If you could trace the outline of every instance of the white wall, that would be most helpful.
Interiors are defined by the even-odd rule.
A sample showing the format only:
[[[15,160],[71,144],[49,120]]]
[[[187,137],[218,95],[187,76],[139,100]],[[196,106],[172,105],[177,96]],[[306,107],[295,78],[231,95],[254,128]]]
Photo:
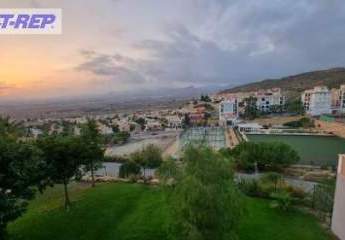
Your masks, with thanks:
[[[345,154],[339,155],[339,162],[338,167],[337,182],[334,205],[332,221],[332,230],[335,234],[341,240],[345,240],[345,173],[344,169],[345,161],[345,155],[343,155]]]

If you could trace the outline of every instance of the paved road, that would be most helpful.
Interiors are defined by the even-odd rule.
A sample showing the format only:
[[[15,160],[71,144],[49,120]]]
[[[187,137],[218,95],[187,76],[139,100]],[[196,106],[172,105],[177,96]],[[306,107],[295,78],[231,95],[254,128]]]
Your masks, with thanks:
[[[290,185],[294,187],[303,189],[304,191],[308,193],[313,191],[315,185],[317,185],[317,183],[315,182],[306,181],[302,180],[285,177],[284,176],[284,180]],[[238,179],[242,179],[240,178],[247,179],[260,179],[261,176],[265,174],[262,173],[254,174],[236,173],[235,176]]]

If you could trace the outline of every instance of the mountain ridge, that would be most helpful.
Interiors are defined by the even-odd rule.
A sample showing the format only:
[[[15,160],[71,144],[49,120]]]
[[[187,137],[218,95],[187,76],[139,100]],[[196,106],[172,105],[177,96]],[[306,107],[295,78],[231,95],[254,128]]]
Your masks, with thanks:
[[[306,89],[309,89],[319,85],[324,85],[330,88],[338,88],[341,84],[345,84],[345,67],[336,67],[338,68],[333,68],[322,70],[311,71],[285,77],[273,79],[267,79],[238,86],[220,91],[219,94],[240,92],[255,91],[261,89],[280,88],[290,96],[296,96]]]

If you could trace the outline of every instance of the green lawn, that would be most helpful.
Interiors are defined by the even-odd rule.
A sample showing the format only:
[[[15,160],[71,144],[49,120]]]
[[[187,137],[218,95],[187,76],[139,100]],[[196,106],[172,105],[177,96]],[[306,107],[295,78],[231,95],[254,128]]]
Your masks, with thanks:
[[[278,141],[283,142],[288,144],[296,150],[299,154],[301,158],[301,163],[306,164],[329,165],[336,165],[338,158],[338,154],[345,153],[345,140],[341,138],[337,137],[329,136],[305,136],[271,135],[248,135],[249,140],[255,142],[263,142]]]
[[[71,185],[71,194],[75,204],[69,212],[65,212],[62,208],[62,190],[61,186],[50,189],[30,203],[28,213],[9,226],[10,240],[19,239],[38,240],[49,239],[74,240],[78,239],[89,240],[93,239],[102,240],[111,239],[121,240],[128,239],[143,240],[147,239],[154,240],[166,240],[165,230],[168,222],[167,206],[164,200],[164,196],[158,187],[152,187],[134,184],[100,184],[94,189],[78,184]],[[272,239],[289,240],[303,239],[318,240],[330,239],[313,217],[299,212],[283,213],[269,207],[269,202],[257,199],[247,199],[248,212],[241,225],[240,234],[240,239],[249,240],[268,240]]]

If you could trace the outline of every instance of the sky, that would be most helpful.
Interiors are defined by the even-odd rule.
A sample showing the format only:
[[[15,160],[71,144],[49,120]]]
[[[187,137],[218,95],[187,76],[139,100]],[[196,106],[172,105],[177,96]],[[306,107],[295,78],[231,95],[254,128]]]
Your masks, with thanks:
[[[116,92],[129,92],[137,90],[215,85],[224,86],[241,84],[269,78],[275,78],[313,70],[345,66],[345,5],[343,0],[176,0],[170,1],[144,0],[0,0],[0,8],[62,8],[62,35],[0,35],[0,99],[10,99],[23,100],[105,94]]]

